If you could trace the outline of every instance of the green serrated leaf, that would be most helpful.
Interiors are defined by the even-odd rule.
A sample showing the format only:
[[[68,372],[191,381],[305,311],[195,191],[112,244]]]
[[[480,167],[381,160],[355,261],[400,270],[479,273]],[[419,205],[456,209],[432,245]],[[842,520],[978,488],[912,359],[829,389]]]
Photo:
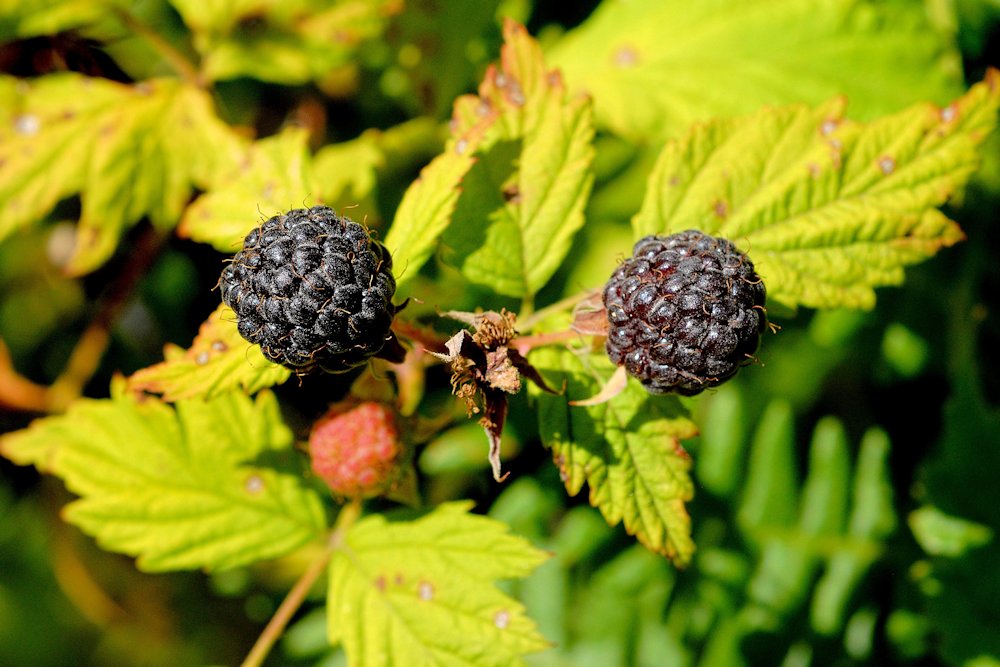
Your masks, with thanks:
[[[240,165],[219,181],[216,187],[200,197],[187,208],[178,231],[180,236],[212,245],[219,250],[231,254],[239,250],[247,233],[255,226],[272,216],[292,209],[307,206],[319,195],[307,144],[308,136],[303,128],[290,127],[277,135],[255,142]]]
[[[165,361],[138,371],[128,379],[129,391],[162,394],[162,400],[170,402],[194,398],[211,399],[236,389],[252,394],[264,388],[284,382],[290,375],[291,371],[266,359],[258,346],[249,344],[237,331],[235,312],[221,304],[202,325],[188,350],[172,347],[168,348]]]
[[[500,66],[488,69],[477,96],[464,96],[455,103],[455,117],[460,127],[467,127],[478,117],[494,113],[499,116],[477,151],[476,162],[465,177],[451,223],[445,235],[445,260],[457,265],[468,279],[511,297],[531,296],[541,288],[558,268],[584,218],[582,213],[592,184],[593,134],[590,101],[582,97],[568,98],[559,73],[546,70],[540,47],[521,26],[509,20],[505,25]]]
[[[378,218],[378,211],[375,199],[378,171],[384,167],[386,158],[384,150],[379,144],[379,132],[370,130],[354,140],[325,146],[316,153],[313,160],[314,180],[318,188],[317,196],[331,206],[340,209],[351,207],[346,211],[353,219],[365,220],[370,216]]]
[[[148,572],[195,568],[224,569],[280,556],[322,535],[326,521],[320,497],[303,484],[302,476],[273,469],[269,460],[290,449],[293,434],[282,422],[274,395],[262,392],[255,401],[238,392],[207,400],[180,401],[175,408],[148,397],[139,400],[123,394],[108,400],[82,400],[74,403],[65,415],[40,419],[27,429],[0,438],[0,451],[19,464],[32,464],[63,479],[69,489],[81,497],[66,507],[66,519],[97,539],[103,548],[138,557],[138,566]]]
[[[504,523],[468,513],[471,503],[448,503],[412,521],[384,515],[368,516],[352,526],[332,558],[329,569],[328,628],[331,642],[344,644],[349,665],[371,667],[405,664],[414,667],[443,665],[476,667],[520,665],[522,655],[549,648],[520,604],[494,587],[496,580],[525,577],[548,557],[521,537],[510,535]]]
[[[580,27],[567,33],[550,51],[550,62],[562,69],[573,88],[593,95],[597,117],[602,126],[641,142],[674,135],[695,122],[747,113],[765,104],[818,103],[836,94],[846,94],[865,118],[890,113],[919,100],[942,102],[958,93],[961,77],[958,54],[947,35],[930,27],[922,3],[845,0],[711,0],[696,2],[652,0],[608,0]]]
[[[174,7],[181,16],[185,23],[192,31],[199,32],[224,33],[229,31],[242,19],[250,17],[264,9],[275,4],[274,0],[214,0],[210,1],[200,0],[170,0],[170,4]]]
[[[390,16],[400,10],[401,4],[394,0],[339,0],[335,2],[281,2],[274,0],[233,0],[209,3],[187,0],[171,0],[194,33],[194,45],[202,56],[202,73],[212,81],[226,80],[244,76],[285,84],[299,84],[321,79],[337,68],[352,63],[362,42],[382,34]]]
[[[79,28],[99,21],[108,14],[108,5],[112,3],[95,0],[36,0],[25,2],[21,0],[0,0],[0,42],[5,42],[42,35],[50,35]]]
[[[453,121],[454,130],[446,144],[444,152],[429,163],[405,192],[386,238],[386,245],[392,254],[397,283],[397,293],[405,294],[405,288],[431,255],[440,236],[449,224],[461,192],[460,186],[475,162],[474,154],[482,142],[487,131],[497,118],[495,113],[487,113],[476,123],[461,127]]]
[[[642,209],[632,222],[637,236],[668,233],[693,228],[732,239],[749,253],[768,288],[768,300],[786,306],[872,308],[875,287],[901,283],[904,269],[965,238],[959,227],[936,209],[963,186],[980,161],[977,147],[994,126],[1000,98],[1000,75],[991,70],[986,80],[943,109],[925,103],[866,125],[843,120],[843,103],[837,99],[817,108],[793,107],[766,109],[743,119],[719,121],[693,128],[684,138],[666,145],[652,173]]]
[[[566,401],[586,399],[596,394],[613,370],[604,355],[582,356],[567,350],[540,349],[532,353],[531,362],[542,372],[551,387],[567,386],[563,396],[533,391],[539,406],[540,433],[543,443],[551,450],[570,496],[577,494],[586,482],[590,488],[590,503],[599,509],[610,524],[622,522],[629,533],[635,535],[647,548],[667,556],[681,567],[689,562],[694,551],[690,522],[685,504],[693,495],[693,485],[689,475],[691,460],[680,444],[681,439],[695,436],[696,430],[676,397],[652,397],[638,383],[630,382],[624,391],[612,400],[599,405],[585,407],[568,405]]]
[[[0,204],[5,212],[0,219],[0,240],[19,228],[36,223],[62,199],[80,193],[82,209],[75,249],[67,269],[76,275],[95,269],[112,253],[122,232],[146,215],[161,228],[170,228],[177,222],[194,186],[207,187],[209,178],[221,165],[236,164],[243,150],[241,141],[215,114],[207,92],[169,78],[130,86],[65,72],[27,81],[5,78],[0,86],[9,103],[0,114]]]

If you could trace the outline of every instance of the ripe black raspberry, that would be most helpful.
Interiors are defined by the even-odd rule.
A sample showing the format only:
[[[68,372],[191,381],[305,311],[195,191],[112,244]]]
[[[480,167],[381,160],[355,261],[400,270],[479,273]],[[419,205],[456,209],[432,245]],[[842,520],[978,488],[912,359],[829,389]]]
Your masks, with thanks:
[[[691,230],[668,236],[649,236],[637,241],[631,258],[627,259],[615,270],[604,290],[603,299],[610,325],[606,346],[610,359],[642,382],[649,392],[658,394],[676,392],[685,395],[694,395],[731,377],[755,355],[766,320],[764,309],[766,291],[750,260],[729,241]]]
[[[396,286],[391,270],[391,258],[384,246],[373,240],[365,227],[322,205],[306,209],[298,209],[272,217],[247,235],[242,249],[223,270],[220,283],[223,302],[237,312],[239,333],[252,344],[259,344],[266,358],[303,373],[317,367],[330,372],[342,372],[362,364],[389,345],[398,345],[390,328],[396,310],[391,301]]]

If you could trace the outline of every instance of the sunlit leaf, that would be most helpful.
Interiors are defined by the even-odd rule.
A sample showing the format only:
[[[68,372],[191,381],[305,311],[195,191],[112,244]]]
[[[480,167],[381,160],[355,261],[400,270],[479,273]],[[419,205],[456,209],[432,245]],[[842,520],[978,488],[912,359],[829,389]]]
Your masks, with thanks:
[[[319,496],[304,485],[300,474],[279,471],[272,460],[291,447],[292,433],[282,422],[274,395],[263,393],[254,401],[237,391],[209,401],[197,399],[170,406],[148,397],[138,401],[124,394],[107,400],[82,400],[73,404],[65,415],[39,419],[30,428],[0,438],[0,452],[18,463],[32,464],[63,479],[69,489],[81,497],[66,507],[65,518],[96,539],[103,548],[137,557],[140,568],[151,571],[199,568],[224,569],[280,556],[322,535],[326,521]]]
[[[277,135],[255,142],[239,166],[220,179],[218,186],[200,197],[186,209],[179,231],[180,235],[200,242],[209,243],[219,250],[231,254],[239,250],[247,233],[272,216],[293,209],[317,204],[317,188],[307,144],[307,133],[299,128],[290,128]]]
[[[413,520],[381,515],[368,516],[351,527],[330,562],[327,604],[329,637],[333,643],[342,643],[352,666],[376,667],[402,663],[415,667],[443,665],[476,667],[520,665],[522,655],[549,648],[520,603],[495,588],[497,580],[525,577],[548,557],[522,538],[509,534],[504,523],[468,513],[469,503],[448,503]]]
[[[432,254],[440,236],[449,224],[461,192],[460,186],[475,162],[474,154],[483,140],[487,130],[497,119],[496,113],[485,113],[477,123],[459,126],[457,115],[453,121],[454,128],[443,153],[430,162],[406,191],[400,204],[386,238],[386,244],[393,257],[398,291],[405,294],[405,288]]]
[[[257,345],[252,345],[242,338],[237,330],[235,312],[221,304],[201,327],[190,347],[186,350],[170,346],[163,362],[140,370],[129,378],[128,386],[131,391],[163,394],[162,399],[170,402],[197,397],[209,399],[236,389],[252,394],[259,390],[285,381],[291,375],[289,370],[266,359]]]
[[[993,531],[987,526],[946,514],[932,505],[926,505],[911,513],[909,517],[909,524],[914,536],[927,554],[938,556],[959,557],[970,550],[988,544],[993,538]]]
[[[193,42],[203,59],[203,73],[213,81],[248,76],[277,83],[299,84],[322,78],[336,68],[352,62],[362,41],[381,35],[389,17],[401,9],[400,0],[340,0],[331,3],[266,0],[227,0],[223,2],[202,2],[198,0],[171,0],[194,33]]]
[[[60,200],[75,194],[81,195],[82,211],[74,254],[67,268],[74,273],[85,273],[99,266],[113,251],[122,233],[145,215],[162,228],[175,226],[194,186],[207,188],[214,174],[237,162],[243,150],[241,140],[216,116],[207,92],[168,78],[130,86],[64,72],[30,81],[0,80],[0,93],[8,102],[0,112],[0,239],[43,218]]]
[[[49,35],[78,28],[98,21],[109,14],[109,5],[115,3],[96,0],[34,0],[30,2],[23,2],[19,0],[0,0],[0,41],[9,41],[19,38],[27,38],[39,35]]]
[[[837,94],[846,94],[865,119],[892,112],[919,100],[943,102],[958,92],[961,77],[958,56],[947,35],[930,26],[923,3],[844,0],[713,0],[690,2],[677,0],[606,0],[582,26],[571,31],[550,50],[550,63],[562,69],[572,89],[593,95],[598,122],[614,131],[640,141],[674,136],[697,121],[748,113],[764,104],[819,103]]]
[[[468,279],[510,296],[531,296],[542,287],[558,268],[583,220],[583,209],[592,184],[593,132],[589,99],[568,96],[558,72],[546,69],[539,46],[519,24],[509,21],[505,24],[500,66],[488,68],[478,96],[464,96],[455,103],[455,118],[459,127],[469,127],[479,117],[497,114],[497,119],[476,152],[476,162],[466,174],[451,223],[444,237],[444,260],[457,265]]]
[[[745,118],[712,122],[695,128],[680,140],[668,142],[652,173],[643,207],[633,222],[636,236],[695,228],[734,240],[753,260],[768,289],[768,300],[788,306],[871,308],[875,301],[875,287],[902,283],[905,265],[916,263],[965,238],[960,228],[936,209],[963,186],[980,161],[977,147],[995,125],[1000,96],[1000,76],[991,71],[986,80],[943,109],[926,103],[864,125],[843,119],[843,101],[835,100],[815,109],[798,106],[763,110]]]
[[[603,404],[587,407],[569,406],[566,401],[585,399],[596,394],[612,370],[604,355],[581,356],[567,350],[541,349],[531,354],[531,361],[553,387],[566,386],[565,395],[556,396],[535,392],[539,410],[539,425],[543,442],[551,451],[570,496],[577,495],[585,483],[590,487],[589,499],[611,525],[620,522],[648,548],[665,555],[682,567],[689,562],[694,550],[689,516],[684,504],[692,498],[694,489],[690,476],[691,461],[679,440],[695,436],[696,430],[676,397],[652,397],[637,382],[630,382],[623,393]]]

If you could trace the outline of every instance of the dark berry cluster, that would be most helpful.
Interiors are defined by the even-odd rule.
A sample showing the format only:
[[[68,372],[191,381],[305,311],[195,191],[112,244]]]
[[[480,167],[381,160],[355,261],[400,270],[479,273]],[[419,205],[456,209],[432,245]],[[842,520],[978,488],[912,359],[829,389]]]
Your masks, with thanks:
[[[396,286],[391,270],[391,258],[384,246],[373,240],[365,227],[323,205],[305,209],[298,209],[272,217],[247,235],[242,248],[222,272],[221,283],[222,301],[237,313],[239,333],[251,343],[259,345],[267,359],[302,372],[318,367],[329,372],[342,372],[364,363],[394,339],[390,327],[396,310],[391,301]]]
[[[766,322],[764,286],[748,257],[727,240],[691,230],[668,236],[648,236],[637,242],[632,256],[617,268],[604,289],[603,298],[610,325],[606,349],[612,362],[622,365],[652,393],[674,392],[685,395],[694,395],[733,376],[739,367],[753,360]]]

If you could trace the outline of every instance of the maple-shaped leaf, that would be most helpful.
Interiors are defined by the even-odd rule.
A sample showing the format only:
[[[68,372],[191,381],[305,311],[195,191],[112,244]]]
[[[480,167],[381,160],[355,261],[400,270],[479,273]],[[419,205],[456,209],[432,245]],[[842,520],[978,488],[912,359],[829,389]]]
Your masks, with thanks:
[[[0,240],[19,228],[38,222],[62,199],[79,194],[83,203],[74,252],[67,269],[77,275],[94,269],[112,254],[122,232],[146,215],[161,229],[175,226],[195,186],[207,188],[216,173],[237,162],[243,151],[242,141],[216,115],[207,92],[170,78],[128,85],[66,72],[28,81],[0,77],[0,201]]]
[[[506,20],[499,67],[490,66],[476,96],[468,95],[456,100],[454,121],[459,128],[473,127],[482,116],[498,115],[475,152],[476,162],[465,175],[450,225],[444,237],[444,260],[458,266],[467,279],[509,296],[529,297],[539,290],[559,267],[584,219],[583,210],[593,182],[593,125],[589,98],[568,95],[558,71],[546,69],[539,44],[518,23]]]
[[[572,88],[592,94],[598,121],[615,132],[641,142],[674,136],[695,122],[747,113],[765,104],[819,103],[837,94],[846,94],[866,119],[893,112],[919,100],[945,101],[959,92],[961,70],[958,54],[946,32],[931,26],[922,3],[845,0],[703,0],[695,3],[676,0],[607,0],[579,27],[570,31],[550,49],[550,63],[562,69]]]
[[[247,233],[272,216],[293,209],[313,205],[317,195],[317,188],[312,169],[312,160],[307,147],[308,135],[304,129],[291,127],[276,135],[254,142],[238,166],[218,179],[217,186],[194,201],[186,210],[178,232],[180,236],[212,245],[218,250],[231,254],[239,250]]]
[[[193,33],[193,44],[203,58],[202,71],[212,81],[246,76],[286,84],[299,84],[322,78],[338,67],[352,63],[362,42],[380,35],[391,16],[403,7],[399,0],[341,0],[329,3],[293,2],[285,0],[230,0],[226,2],[205,2],[201,0],[170,0]]]
[[[924,103],[866,124],[843,119],[844,101],[838,98],[817,108],[798,106],[762,110],[750,116],[697,126],[681,139],[667,143],[652,173],[642,208],[633,221],[636,236],[670,233],[692,228],[731,239],[750,256],[767,287],[769,301],[789,306],[871,308],[875,300],[874,287],[902,283],[905,268],[965,238],[959,226],[936,209],[963,187],[980,162],[979,146],[996,124],[1000,93],[1000,74],[991,69],[984,81],[944,108]]]
[[[292,434],[282,421],[275,396],[263,392],[254,401],[238,391],[207,401],[196,399],[170,406],[150,397],[137,400],[116,390],[112,399],[76,401],[65,414],[37,420],[27,429],[0,438],[0,452],[20,464],[32,464],[63,479],[69,489],[81,497],[65,507],[65,518],[96,539],[103,548],[138,557],[138,567],[150,571],[202,568],[213,570],[229,568],[283,555],[323,534],[326,520],[320,497],[303,483],[301,475],[278,470],[273,462],[292,446]]]
[[[404,664],[410,667],[430,667],[440,665],[479,667],[520,665],[522,655],[550,647],[520,604],[494,586],[498,580],[525,577],[548,557],[521,537],[510,535],[505,525],[490,518],[468,513],[471,503],[459,502],[444,504],[413,520],[374,514],[352,525],[330,561],[327,606],[328,629],[331,642],[343,644],[350,665],[370,667]]]
[[[580,355],[566,349],[543,348],[531,353],[531,361],[552,387],[566,385],[565,395],[559,396],[533,391],[538,404],[540,432],[543,443],[550,448],[568,492],[576,496],[586,482],[590,489],[589,499],[611,525],[622,522],[626,530],[652,551],[666,555],[678,566],[689,563],[694,550],[690,520],[684,504],[693,497],[693,484],[690,476],[691,460],[679,440],[696,436],[697,430],[676,397],[654,397],[632,381],[614,399],[595,405],[569,405],[567,401],[585,400],[597,394],[614,369],[604,355]]]
[[[197,397],[208,399],[238,389],[248,394],[285,381],[290,376],[291,370],[265,359],[258,345],[251,345],[238,332],[235,313],[227,306],[221,304],[201,326],[191,346],[187,350],[171,345],[166,348],[164,361],[138,371],[128,379],[128,388],[132,391],[162,394],[163,400],[170,402]]]

